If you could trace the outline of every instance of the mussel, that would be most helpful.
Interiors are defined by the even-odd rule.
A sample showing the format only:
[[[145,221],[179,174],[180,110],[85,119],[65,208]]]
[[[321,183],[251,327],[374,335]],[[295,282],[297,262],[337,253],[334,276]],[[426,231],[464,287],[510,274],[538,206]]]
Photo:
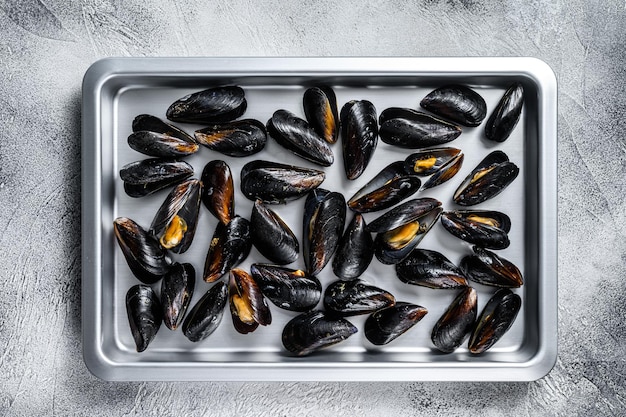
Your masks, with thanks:
[[[175,330],[182,322],[193,295],[195,284],[195,270],[191,264],[187,263],[174,263],[171,269],[163,278],[161,285],[161,303],[165,325],[171,330]]]
[[[250,224],[248,220],[239,216],[236,216],[226,225],[220,222],[217,226],[211,241],[209,249],[206,257],[203,277],[206,282],[214,282],[220,278],[231,269],[243,262],[250,252],[252,244],[250,232]]]
[[[321,297],[322,287],[320,281],[314,276],[312,276],[301,270],[291,269],[275,265],[255,264],[251,264],[251,274],[265,296],[278,307],[284,309],[292,311],[302,312],[310,310],[317,305]]]
[[[349,224],[339,242],[332,265],[334,274],[338,277],[345,280],[350,280],[355,279],[363,274],[371,262],[374,256],[374,243],[370,233],[366,231],[366,223],[362,215],[357,213]]]
[[[399,279],[403,282],[409,284],[441,289],[455,289],[467,287],[468,283],[464,274],[460,268],[456,266],[447,258],[441,253],[427,249],[415,248],[409,255],[400,262],[396,264],[396,273]]]
[[[198,123],[205,123],[207,124],[231,121],[243,115],[247,107],[244,90],[237,86],[223,86],[208,89],[190,94],[176,101],[170,105],[166,112],[166,116],[169,120],[181,122]]]
[[[442,213],[441,218],[441,222],[445,229],[453,235],[463,240],[481,247],[491,249],[504,249],[508,247],[510,243],[508,236],[511,224],[510,219],[506,214],[497,211],[477,210],[464,210],[462,211],[450,211]]]
[[[287,323],[282,332],[282,343],[286,350],[298,356],[302,356],[307,355],[313,352],[333,345],[343,341],[357,332],[357,328],[350,322],[342,318],[331,318],[321,311],[314,310],[309,312],[303,313],[295,317]]]
[[[252,119],[244,119],[235,121],[216,124],[211,125],[196,131],[194,135],[198,143],[210,149],[232,157],[240,157],[249,156],[259,152],[264,148],[267,141],[267,133],[264,125],[259,121]]]
[[[273,211],[264,205],[261,200],[256,200],[253,206],[250,221],[252,242],[259,252],[273,263],[281,265],[292,263],[298,258],[299,252],[299,243],[297,238],[293,232],[285,222]]]
[[[474,254],[466,256],[461,260],[460,265],[468,279],[484,285],[508,288],[516,288],[523,285],[523,277],[519,269],[511,262],[486,249],[475,246],[473,248]]]
[[[199,146],[196,142],[191,142],[172,136],[162,133],[147,131],[137,131],[128,136],[128,145],[136,151],[149,156],[158,157],[184,157],[195,153],[199,150]]]
[[[337,141],[340,122],[339,120],[336,96],[332,88],[327,86],[320,87],[311,87],[306,90],[303,97],[303,106],[305,115],[308,122],[315,132],[327,142],[332,144]]]
[[[167,159],[154,158],[135,162],[125,165],[119,172],[121,178],[124,183],[125,193],[131,197],[142,197],[179,183],[193,175],[193,167],[184,161],[180,161]]]
[[[234,199],[234,190],[233,177],[230,168],[226,162],[219,160],[214,160],[206,164],[203,170],[201,178],[203,184],[202,201],[207,208],[221,223],[226,224],[234,217],[235,210]]]
[[[131,287],[126,294],[126,306],[127,314],[131,331],[136,347],[137,352],[144,352],[156,335],[162,322],[162,313],[160,304],[158,298],[150,286],[139,284]]]
[[[499,142],[504,142],[510,135],[519,121],[524,101],[524,93],[522,85],[518,81],[508,88],[497,105],[485,124],[485,134],[488,139]]]
[[[189,312],[183,322],[182,329],[183,334],[192,342],[197,342],[205,339],[217,329],[222,319],[225,307],[228,301],[228,288],[226,283],[220,281],[211,287],[200,299]]]
[[[395,304],[395,299],[393,295],[387,291],[358,279],[351,281],[335,281],[328,286],[324,294],[324,307],[327,312],[331,312],[343,316],[349,316],[367,314]]]
[[[486,115],[487,107],[483,98],[473,90],[463,85],[448,85],[434,90],[424,97],[420,103],[422,107],[440,116],[469,127],[474,127],[480,125]]]
[[[460,127],[423,112],[418,111],[406,108],[388,108],[382,112],[379,119],[380,125],[379,135],[382,141],[388,144],[410,149],[417,149],[439,145],[452,141],[461,135],[462,131]]]
[[[445,353],[450,353],[457,349],[464,341],[473,328],[476,319],[477,311],[477,295],[474,289],[470,287],[466,287],[453,301],[434,326],[431,335],[431,339],[436,348]]]
[[[248,199],[252,200],[261,199],[264,203],[271,204],[276,204],[283,203],[300,198],[310,191],[318,187],[325,180],[325,175],[323,171],[294,166],[273,162],[257,160],[248,163],[242,168],[241,175],[241,191]]]
[[[270,325],[272,320],[270,310],[260,289],[249,273],[243,269],[235,268],[230,271],[229,278],[229,291],[230,309],[234,327],[240,334],[246,334],[254,331],[260,325]]]
[[[468,347],[470,352],[474,354],[479,354],[484,352],[490,348],[509,330],[516,318],[521,306],[521,297],[507,289],[500,289],[488,302],[482,311],[477,321],[469,341]]]
[[[410,155],[405,159],[404,166],[405,171],[416,175],[425,176],[431,176],[424,184],[422,189],[427,189],[441,184],[449,180],[458,172],[462,165],[464,156],[460,149],[452,148],[434,148],[417,152]]]
[[[345,104],[340,113],[342,137],[343,158],[346,175],[349,180],[353,180],[359,177],[363,172],[369,163],[377,146],[378,134],[378,126],[376,114],[376,109],[370,101],[364,100],[357,101],[353,100]]]
[[[464,154],[459,154],[453,158],[450,162],[445,165],[439,170],[432,175],[423,185],[422,188],[423,190],[431,188],[440,185],[449,180],[457,174],[461,167],[464,159]]]
[[[189,143],[194,143],[194,138],[181,129],[162,120],[158,117],[146,114],[142,114],[135,117],[132,123],[132,132],[146,131],[160,133],[168,136],[177,138]]]
[[[371,314],[366,320],[364,326],[364,332],[367,339],[374,345],[384,345],[392,341],[403,334],[418,323],[429,311],[425,308],[418,305],[406,302],[396,302],[395,305],[379,310]]]
[[[426,197],[424,198],[413,199],[403,203],[388,211],[371,222],[365,227],[368,232],[384,233],[391,230],[416,220],[435,209],[441,206],[441,202],[433,198]]]

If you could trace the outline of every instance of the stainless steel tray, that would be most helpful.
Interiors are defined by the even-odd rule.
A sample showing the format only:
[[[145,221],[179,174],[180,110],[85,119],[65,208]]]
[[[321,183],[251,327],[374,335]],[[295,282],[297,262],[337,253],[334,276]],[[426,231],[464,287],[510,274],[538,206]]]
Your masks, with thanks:
[[[533,58],[121,58],[98,61],[86,72],[83,85],[82,198],[82,321],[84,359],[90,371],[106,380],[418,380],[535,380],[545,375],[555,363],[557,351],[557,197],[556,80],[548,65]],[[219,329],[203,342],[192,344],[178,331],[162,328],[146,352],[136,353],[125,313],[124,298],[127,289],[136,282],[114,240],[111,223],[117,216],[128,216],[147,227],[167,192],[134,200],[125,195],[118,171],[126,163],[145,158],[127,147],[133,117],[144,112],[163,117],[169,104],[184,95],[217,84],[236,84],[245,88],[249,106],[245,116],[265,122],[277,108],[285,108],[302,115],[301,100],[305,87],[322,82],[335,87],[340,108],[349,99],[370,99],[380,111],[390,106],[417,107],[420,99],[435,87],[453,82],[473,86],[486,100],[490,113],[508,85],[518,80],[524,85],[526,98],[522,119],[511,137],[502,144],[489,144],[483,137],[483,128],[465,128],[461,136],[449,145],[461,148],[466,156],[461,172],[448,183],[417,195],[440,198],[445,208],[455,207],[450,198],[461,180],[493,149],[503,149],[522,171],[507,191],[478,207],[504,211],[512,217],[511,246],[500,253],[521,268],[526,284],[516,291],[523,299],[523,308],[511,330],[487,353],[477,356],[469,354],[465,345],[452,354],[439,354],[429,341],[432,326],[454,298],[455,291],[435,290],[403,284],[396,278],[394,268],[375,261],[362,278],[391,291],[398,300],[411,301],[427,307],[430,312],[417,326],[385,347],[373,347],[362,335],[363,316],[349,319],[361,330],[347,341],[308,357],[298,358],[286,354],[279,340],[283,325],[295,314],[272,307],[273,324],[246,336],[235,333],[227,312]],[[327,178],[321,187],[342,192],[348,198],[387,163],[405,158],[410,152],[380,142],[373,161],[359,180],[349,182],[343,173],[340,144],[333,146],[337,162],[326,170]],[[205,163],[213,159],[226,159],[236,177],[244,163],[253,158],[284,161],[303,166],[313,166],[269,140],[264,152],[245,159],[230,158],[204,149],[189,159],[199,175]],[[195,240],[189,251],[176,259],[192,262],[200,271],[217,221],[203,208]],[[456,264],[471,248],[436,225],[419,246],[443,252]],[[275,208],[295,231],[300,232],[303,200]],[[236,213],[249,218],[252,203],[237,192]],[[478,284],[479,312],[494,291]],[[335,279],[329,266],[318,276],[324,285]],[[209,286],[199,278],[192,306]],[[242,267],[265,260],[254,250]],[[191,133],[197,126],[179,125]],[[301,259],[293,265],[302,267]]]

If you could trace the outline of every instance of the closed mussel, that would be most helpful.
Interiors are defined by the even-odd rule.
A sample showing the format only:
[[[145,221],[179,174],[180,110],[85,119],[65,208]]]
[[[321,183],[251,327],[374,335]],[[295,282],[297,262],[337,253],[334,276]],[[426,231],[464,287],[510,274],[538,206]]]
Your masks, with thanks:
[[[263,295],[260,289],[249,273],[242,269],[237,268],[230,270],[229,281],[229,291],[230,309],[234,327],[240,334],[246,334],[254,331],[260,325],[267,325],[271,324],[271,313]]]
[[[510,135],[519,121],[524,101],[524,92],[521,83],[513,83],[507,90],[488,119],[485,125],[485,134],[488,139],[498,142],[504,142]]]
[[[473,328],[476,319],[477,311],[477,295],[474,289],[470,287],[466,287],[453,301],[434,326],[431,335],[431,339],[436,348],[445,353],[450,353],[457,349],[464,341]]]
[[[217,329],[222,319],[225,307],[228,301],[228,287],[226,283],[222,282],[217,282],[203,295],[189,312],[183,322],[182,329],[184,335],[192,342],[198,342],[205,339]]]
[[[181,129],[162,120],[158,117],[146,114],[142,114],[135,117],[132,123],[132,132],[146,131],[159,133],[180,139],[188,143],[194,143],[194,138]]]
[[[519,269],[511,262],[486,249],[475,246],[473,248],[474,254],[466,256],[461,260],[460,266],[469,280],[485,285],[490,286],[510,288],[516,288],[523,285],[523,277]]]
[[[440,116],[469,127],[474,127],[480,125],[486,115],[487,107],[483,98],[473,90],[463,85],[448,85],[434,90],[424,97],[420,103],[421,107]]]
[[[214,160],[206,164],[203,170],[201,178],[203,184],[202,201],[207,208],[221,223],[226,224],[234,217],[235,210],[234,199],[234,183],[232,174],[230,168],[226,162],[219,160]]]
[[[125,165],[120,171],[120,177],[124,183],[125,192],[131,197],[142,197],[153,193],[181,182],[193,175],[193,167],[186,162],[167,159],[155,158],[135,162]]]
[[[235,121],[216,124],[211,125],[196,131],[194,135],[198,143],[210,149],[232,157],[242,157],[251,155],[260,152],[264,147],[267,141],[267,135],[265,127],[261,122],[251,119],[244,119]]]
[[[252,244],[250,230],[250,225],[249,221],[239,216],[236,216],[226,225],[220,222],[217,226],[211,241],[205,262],[203,278],[207,282],[214,282],[220,278],[231,269],[243,262],[250,252]]]
[[[298,259],[299,251],[299,243],[297,238],[293,232],[285,222],[273,211],[264,205],[261,200],[256,200],[253,206],[250,221],[252,242],[259,252],[273,263],[282,265],[291,263]]]
[[[418,323],[429,311],[425,308],[418,305],[406,302],[396,302],[395,305],[379,310],[373,313],[366,319],[364,327],[364,332],[367,339],[374,345],[384,345],[392,341],[403,334]]]
[[[167,274],[163,278],[161,285],[161,304],[163,311],[163,319],[167,327],[171,330],[175,330],[182,322],[193,295],[195,284],[195,270],[191,264],[187,263],[181,264],[175,263]]]
[[[362,215],[357,213],[349,224],[339,242],[332,265],[333,271],[336,276],[342,279],[347,280],[355,279],[364,273],[374,257],[374,243],[370,233],[366,229],[366,224]]]
[[[403,148],[416,149],[439,145],[449,142],[457,138],[462,132],[460,127],[426,113],[406,108],[394,108],[385,109],[380,116],[380,129],[379,133],[382,141],[388,144]]]
[[[359,177],[363,172],[369,163],[373,155],[377,145],[378,137],[378,126],[375,106],[370,101],[364,100],[357,101],[353,100],[344,105],[340,115],[341,121],[342,141],[344,168],[348,179],[353,180]]]
[[[308,122],[315,132],[327,142],[332,144],[337,141],[340,122],[339,120],[336,96],[332,88],[324,86],[322,87],[311,87],[306,90],[303,97],[303,106],[305,115]]]
[[[166,112],[166,116],[169,120],[181,122],[198,123],[204,123],[208,124],[231,121],[241,116],[245,111],[247,107],[244,90],[237,86],[223,86],[208,89],[190,94],[176,101],[170,105]]]
[[[395,304],[395,299],[392,294],[382,289],[358,279],[351,281],[335,281],[328,286],[324,294],[324,307],[327,312],[331,312],[341,316],[351,316],[371,313],[378,310]]]
[[[445,229],[453,235],[463,240],[481,247],[491,249],[504,249],[508,247],[510,243],[508,236],[511,224],[508,216],[502,212],[482,210],[464,210],[462,211],[450,211],[442,213],[441,222]]]
[[[468,347],[470,352],[474,354],[479,354],[484,352],[493,346],[510,328],[514,322],[521,307],[521,297],[507,289],[500,289],[488,302],[482,311],[477,321],[469,341]]]
[[[343,341],[357,332],[357,328],[350,322],[342,318],[336,318],[327,316],[323,311],[314,310],[309,312],[303,313],[295,317],[287,323],[282,332],[282,343],[286,350],[298,356],[304,356],[316,351],[336,344]]]
[[[126,295],[126,306],[127,314],[132,335],[135,342],[137,352],[143,352],[153,340],[159,330],[162,320],[162,310],[158,298],[150,286],[140,284],[130,287]]]
[[[278,307],[287,310],[301,312],[310,310],[316,306],[321,298],[322,288],[320,281],[314,276],[308,274],[304,271],[295,269],[291,269],[275,265],[255,264],[251,264],[251,274],[265,296]]]
[[[183,157],[193,154],[198,151],[199,147],[197,143],[188,141],[162,133],[147,131],[137,131],[128,136],[128,144],[134,150],[143,154],[155,157]]]
[[[441,253],[427,249],[415,248],[409,255],[400,262],[396,264],[396,272],[399,279],[404,283],[423,286],[436,289],[453,289],[462,288],[468,286],[467,280],[461,269],[455,265]]]

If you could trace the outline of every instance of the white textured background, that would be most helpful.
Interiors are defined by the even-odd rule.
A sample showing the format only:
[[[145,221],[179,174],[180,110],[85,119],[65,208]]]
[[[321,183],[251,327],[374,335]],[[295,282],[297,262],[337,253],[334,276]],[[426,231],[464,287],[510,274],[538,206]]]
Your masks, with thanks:
[[[399,415],[404,416],[461,415],[561,415],[565,416],[626,415],[626,242],[625,166],[626,136],[626,3],[619,1],[590,2],[579,0],[545,2],[528,0],[492,1],[316,1],[288,4],[279,0],[206,2],[157,0],[151,4],[137,0],[87,0],[68,2],[49,0],[0,0],[0,415],[46,416],[50,415],[305,416]],[[80,90],[83,73],[95,60],[108,56],[262,56],[534,56],[550,63],[559,80],[559,360],[549,376],[532,383],[105,383],[90,375],[82,360],[80,337]]]

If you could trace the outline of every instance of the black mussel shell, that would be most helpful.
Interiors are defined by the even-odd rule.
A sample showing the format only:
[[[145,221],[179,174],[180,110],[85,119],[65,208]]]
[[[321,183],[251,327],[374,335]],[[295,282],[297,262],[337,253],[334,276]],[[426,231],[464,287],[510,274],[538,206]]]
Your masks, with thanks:
[[[222,87],[210,88],[205,90],[190,94],[176,101],[167,109],[166,114],[167,119],[180,122],[199,123],[205,123],[207,124],[231,121],[243,115],[247,107],[244,90],[237,86],[224,86]]]
[[[150,286],[139,284],[130,288],[126,295],[126,304],[127,314],[132,335],[135,342],[137,352],[144,352],[156,335],[162,322],[162,310],[158,298]]]
[[[341,342],[357,332],[357,328],[348,321],[342,318],[330,318],[323,311],[313,311],[303,313],[295,317],[287,323],[282,332],[282,342],[286,350],[298,356],[304,356],[321,349]]]
[[[519,172],[519,168],[513,163],[509,161],[505,153],[501,151],[494,151],[485,157],[478,165],[465,179],[457,189],[454,194],[454,202],[460,205],[467,206],[479,204],[499,194],[516,178]]]
[[[189,143],[194,143],[194,138],[179,128],[164,121],[157,117],[146,114],[142,114],[135,117],[132,123],[132,132],[147,131],[154,132],[177,138]]]
[[[482,311],[470,338],[468,346],[471,353],[475,354],[479,354],[484,352],[490,348],[509,330],[516,318],[521,306],[521,298],[507,289],[501,289],[490,299]]]
[[[508,247],[510,243],[507,233],[509,232],[511,223],[509,218],[506,214],[497,211],[477,210],[465,210],[463,211],[451,211],[442,213],[441,222],[445,229],[450,233],[458,238],[481,247],[491,249],[504,249]]]
[[[501,99],[488,119],[485,126],[485,134],[488,139],[499,142],[504,142],[510,135],[519,121],[524,101],[524,93],[522,85],[518,82],[509,87]]]
[[[232,174],[230,168],[226,162],[219,160],[214,160],[206,164],[203,170],[201,178],[203,184],[202,201],[207,209],[223,224],[227,224],[234,216],[235,211],[234,198],[234,183]]]
[[[189,142],[176,137],[161,133],[148,131],[138,131],[132,133],[128,138],[128,144],[134,150],[143,154],[155,157],[182,157],[190,155],[198,151],[199,145],[194,142]]]
[[[125,165],[120,171],[120,177],[124,183],[125,192],[131,197],[140,197],[148,195],[181,182],[189,177],[193,175],[193,167],[186,162],[167,159],[161,159],[158,158],[139,161]]]
[[[404,173],[404,162],[398,161],[387,166],[355,194],[347,203],[349,208],[356,212],[363,213],[381,210],[391,207],[406,198],[418,191],[421,184],[419,177]]]
[[[424,184],[422,187],[423,190],[431,188],[442,184],[450,179],[456,175],[460,169],[463,163],[464,158],[464,154],[459,154],[431,176]]]
[[[420,103],[421,107],[440,116],[469,127],[474,127],[480,125],[486,115],[487,107],[483,98],[473,90],[465,86],[459,85],[449,85],[434,90],[424,97]]]
[[[433,148],[419,151],[412,154],[407,157],[404,162],[404,171],[420,176],[429,176],[440,170],[457,156],[463,154],[460,149],[448,147],[444,147],[442,148]]]
[[[250,274],[244,270],[236,268],[230,271],[229,284],[229,292],[230,310],[234,326],[237,331],[242,334],[246,334],[255,331],[259,324],[266,326],[271,324],[272,319],[270,310],[259,287]]]
[[[175,330],[182,322],[193,295],[195,284],[195,270],[191,264],[187,263],[180,264],[174,263],[170,271],[163,278],[161,285],[161,301],[164,323],[171,330]]]
[[[366,223],[362,215],[357,213],[349,224],[338,244],[338,247],[333,260],[332,266],[334,274],[338,277],[345,280],[350,280],[355,279],[363,274],[373,259],[374,253],[374,243],[370,233],[366,231]]]
[[[287,310],[301,312],[310,310],[317,305],[321,297],[322,287],[320,281],[314,276],[309,275],[305,271],[285,268],[280,266],[260,264],[251,264],[251,273],[264,295],[278,307]]]
[[[297,238],[293,232],[285,222],[273,211],[264,205],[260,199],[254,203],[250,220],[252,242],[259,252],[273,263],[281,265],[292,263],[297,260],[299,253],[299,243]]]
[[[474,255],[465,256],[461,261],[460,265],[468,279],[481,284],[491,286],[509,288],[516,288],[523,285],[523,277],[520,271],[514,264],[507,260],[488,250],[475,246],[473,247]]]
[[[310,125],[303,119],[286,110],[277,110],[267,122],[267,130],[271,137],[275,139],[279,144],[301,157],[322,166],[330,166],[334,161],[334,156],[332,150],[326,141],[316,133]]]
[[[241,175],[241,191],[248,199],[252,200],[261,199],[264,203],[271,204],[280,204],[300,198],[310,191],[318,187],[325,179],[324,171],[288,165],[274,162],[256,160],[248,163],[242,168]]]
[[[467,280],[461,269],[455,265],[439,252],[425,249],[416,248],[404,259],[396,265],[396,272],[399,279],[404,283],[423,286],[438,289],[456,289],[469,286]]]
[[[345,199],[340,193],[332,192],[319,188],[312,191],[307,198],[305,203],[303,225],[303,255],[307,272],[312,275],[317,275],[331,259],[336,250],[344,228],[346,213]]]
[[[236,215],[230,222],[225,225],[220,222],[217,226],[211,241],[205,262],[203,278],[206,282],[213,282],[219,279],[231,269],[235,267],[245,260],[250,252],[252,244],[249,221]]]
[[[337,141],[340,122],[339,120],[336,96],[332,88],[325,86],[323,87],[312,87],[306,90],[303,97],[303,106],[305,115],[308,122],[315,132],[327,142],[332,144]]]
[[[353,180],[359,177],[363,172],[369,163],[373,155],[377,145],[378,135],[378,126],[377,122],[376,109],[372,103],[366,100],[357,101],[353,100],[345,104],[341,111],[341,120],[342,142],[344,166],[347,178]]]
[[[379,310],[371,314],[366,320],[364,326],[364,332],[367,339],[374,345],[385,345],[403,334],[415,325],[428,313],[427,309],[421,306],[405,302],[396,302],[395,305]]]
[[[343,316],[351,316],[355,315],[368,314],[383,308],[391,306],[395,304],[395,299],[392,294],[382,289],[357,279],[352,281],[335,281],[328,286],[324,294],[324,307],[327,312],[331,312]]]
[[[382,141],[388,144],[410,149],[417,149],[444,144],[457,138],[462,132],[460,127],[423,112],[405,108],[388,108],[383,111],[380,116],[380,129],[379,134]]]
[[[267,133],[265,127],[261,122],[251,119],[245,119],[229,122],[215,124],[196,131],[194,135],[197,142],[202,145],[210,149],[232,157],[242,157],[252,155],[261,151],[264,147],[267,141]]]
[[[370,232],[382,233],[396,228],[416,220],[435,209],[441,206],[441,202],[433,198],[426,197],[407,201],[385,213],[367,225],[366,230]]]
[[[192,342],[198,342],[205,339],[217,329],[222,319],[225,307],[228,301],[228,287],[226,283],[222,282],[217,282],[203,295],[189,312],[183,322],[182,329],[183,334]]]
[[[473,328],[477,314],[477,295],[475,290],[470,287],[466,287],[453,301],[445,312],[439,319],[433,328],[431,335],[431,339],[436,348],[445,353],[450,353],[457,349],[464,341]]]
[[[155,216],[150,227],[150,232],[156,237],[163,248],[171,250],[175,253],[185,253],[193,241],[197,224],[201,202],[202,182],[196,179],[189,179],[182,183],[177,185],[168,195]]]
[[[146,284],[151,284],[156,282],[164,276],[170,269],[171,261],[166,251],[162,248],[157,240],[140,226],[132,220],[127,218],[117,218],[114,222],[114,232],[118,243],[133,274],[142,282]]]

